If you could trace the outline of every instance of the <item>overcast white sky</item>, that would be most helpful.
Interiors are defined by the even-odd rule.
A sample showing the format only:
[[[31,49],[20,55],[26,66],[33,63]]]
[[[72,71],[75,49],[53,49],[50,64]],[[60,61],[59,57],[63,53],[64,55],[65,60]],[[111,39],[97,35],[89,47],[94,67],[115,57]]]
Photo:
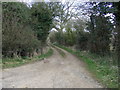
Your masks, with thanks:
[[[89,1],[93,1],[97,2],[95,1],[99,2],[103,1],[101,2],[119,2],[120,0],[0,0],[2,2],[14,2],[18,1],[31,2],[36,2],[49,1],[53,2],[62,1],[62,2],[67,1],[65,2],[74,1],[84,2]]]

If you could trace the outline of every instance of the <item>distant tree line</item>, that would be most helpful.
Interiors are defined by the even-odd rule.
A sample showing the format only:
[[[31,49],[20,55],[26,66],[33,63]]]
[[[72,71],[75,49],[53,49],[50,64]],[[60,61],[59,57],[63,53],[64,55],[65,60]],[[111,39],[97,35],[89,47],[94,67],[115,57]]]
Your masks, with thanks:
[[[120,34],[119,31],[120,15],[120,11],[119,6],[120,8],[120,3],[118,2],[115,3],[111,2],[90,2],[86,3],[88,7],[87,8],[79,6],[78,7],[77,9],[79,9],[83,8],[84,12],[84,16],[85,15],[89,16],[89,20],[87,21],[82,20],[78,19],[73,20],[72,18],[71,21],[67,21],[72,23],[65,25],[65,29],[62,31],[63,35],[61,36],[59,35],[61,35],[59,31],[54,31],[54,36],[52,33],[51,38],[51,40],[52,42],[67,46],[76,46],[77,50],[86,50],[96,54],[104,56],[104,55],[109,54],[112,52],[117,53],[120,51],[119,39]],[[61,37],[63,39],[61,43],[60,41]]]
[[[75,10],[73,13],[72,11],[74,7],[73,8],[73,3],[69,2],[67,2],[63,4],[59,2],[45,2],[33,3],[30,5],[20,2],[5,2],[7,3],[2,3],[2,13],[3,11],[2,20],[2,29],[3,27],[2,34],[2,53],[3,57],[16,57],[33,56],[35,52],[39,53],[39,52],[43,53],[43,48],[46,44],[46,40],[49,36],[51,43],[56,43],[67,46],[74,46],[79,50],[85,50],[101,55],[109,54],[111,52],[111,48],[112,48],[113,52],[117,53],[118,57],[120,52],[119,38],[120,34],[119,30],[120,16],[119,18],[120,13],[119,6],[120,8],[120,3],[118,2],[115,3],[111,2],[90,2],[86,3],[88,7],[87,8],[83,6],[77,6],[78,14],[74,14]],[[89,20],[82,20],[78,17],[80,12],[79,11],[82,7],[83,13],[84,11],[83,15],[89,16]],[[56,31],[51,31],[52,27],[56,29]]]

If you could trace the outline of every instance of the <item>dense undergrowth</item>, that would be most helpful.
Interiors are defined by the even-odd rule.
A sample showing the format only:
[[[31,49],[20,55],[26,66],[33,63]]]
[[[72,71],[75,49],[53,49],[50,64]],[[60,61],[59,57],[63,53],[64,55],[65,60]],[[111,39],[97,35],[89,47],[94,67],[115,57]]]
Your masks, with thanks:
[[[82,60],[87,64],[87,67],[92,73],[96,78],[96,79],[102,83],[104,87],[111,88],[118,88],[118,66],[112,63],[111,63],[113,58],[109,56],[105,56],[103,57],[93,54],[92,54],[88,52],[79,51],[75,51],[71,49],[64,46],[59,45],[55,45],[73,54],[74,55],[75,55]]]
[[[53,50],[50,48],[47,53],[37,56],[31,57],[33,58],[28,57],[20,58],[3,58],[2,61],[2,66],[3,70],[5,68],[17,67],[18,66],[32,62],[42,60],[44,58],[50,57],[53,53]]]

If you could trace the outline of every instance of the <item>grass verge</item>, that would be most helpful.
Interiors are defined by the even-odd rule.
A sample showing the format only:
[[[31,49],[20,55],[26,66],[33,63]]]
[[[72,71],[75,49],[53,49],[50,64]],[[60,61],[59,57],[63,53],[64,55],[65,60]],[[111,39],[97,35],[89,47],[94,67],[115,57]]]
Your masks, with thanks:
[[[47,53],[37,56],[31,58],[27,57],[23,59],[21,58],[13,58],[15,59],[11,58],[13,59],[9,58],[6,58],[2,59],[2,67],[3,69],[8,68],[10,68],[20,66],[24,64],[30,63],[36,61],[42,60],[43,58],[47,58],[51,56],[53,54],[53,50],[50,48]]]
[[[118,88],[118,66],[116,65],[114,65],[107,62],[110,61],[111,57],[105,56],[106,57],[102,57],[92,54],[91,54],[87,52],[78,51],[74,51],[69,48],[64,47],[66,46],[56,45],[57,46],[69,52],[74,55],[75,55],[82,60],[87,64],[87,68],[88,68],[91,73],[92,71],[92,73],[98,80],[99,81],[107,88]]]

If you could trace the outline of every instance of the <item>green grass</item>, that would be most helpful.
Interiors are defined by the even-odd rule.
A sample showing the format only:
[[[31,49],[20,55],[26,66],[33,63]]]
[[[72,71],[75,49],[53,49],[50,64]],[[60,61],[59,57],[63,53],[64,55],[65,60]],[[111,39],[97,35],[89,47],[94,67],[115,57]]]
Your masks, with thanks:
[[[108,56],[101,57],[97,55],[86,52],[80,51],[74,51],[69,48],[64,47],[66,46],[56,45],[57,46],[69,52],[74,55],[75,55],[86,63],[87,67],[90,72],[92,72],[93,76],[96,77],[97,80],[102,83],[104,87],[111,88],[118,88],[118,67],[117,65],[111,64],[110,60],[111,62],[113,58],[112,58]]]
[[[30,63],[36,61],[42,60],[43,58],[47,58],[51,56],[53,54],[53,50],[51,49],[49,49],[47,53],[37,56],[31,58],[27,57],[21,58],[13,58],[15,59],[11,58],[6,58],[2,59],[2,66],[3,70],[4,68],[8,68],[20,66],[24,64]]]
[[[53,50],[52,49],[48,49],[50,50],[45,54],[43,54],[37,57],[41,59],[49,57],[53,54]]]

